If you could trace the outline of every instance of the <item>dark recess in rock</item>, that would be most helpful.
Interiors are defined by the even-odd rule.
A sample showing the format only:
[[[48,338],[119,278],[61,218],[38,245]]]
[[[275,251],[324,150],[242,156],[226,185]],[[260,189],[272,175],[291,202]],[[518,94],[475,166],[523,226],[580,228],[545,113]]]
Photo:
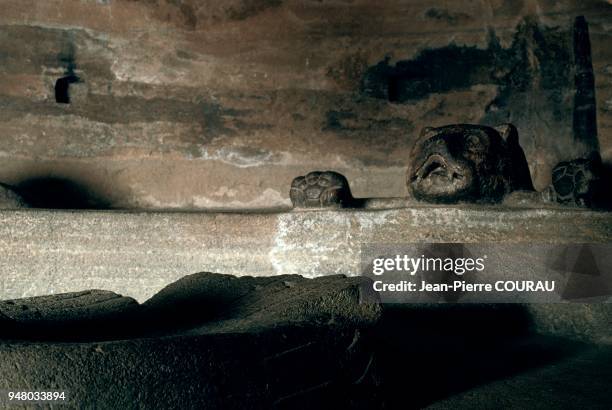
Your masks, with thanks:
[[[574,100],[573,127],[575,141],[582,145],[586,155],[599,151],[599,144],[597,134],[597,120],[595,90],[595,82],[592,63],[590,42],[588,24],[583,16],[575,18],[574,29],[574,52],[575,74],[575,84],[576,90]]]
[[[70,85],[75,83],[80,82],[80,78],[75,75],[76,64],[75,59],[75,55],[76,53],[74,44],[72,38],[66,42],[64,49],[58,56],[59,62],[65,67],[65,75],[57,80],[54,88],[55,96],[56,103],[70,104]]]
[[[491,84],[501,86],[497,104],[503,104],[505,94],[527,91],[532,85],[534,74],[532,66],[528,60],[530,50],[536,55],[543,80],[539,87],[550,90],[566,87],[570,81],[570,68],[572,64],[568,43],[564,35],[556,29],[542,27],[533,19],[527,18],[518,27],[510,48],[503,48],[493,30],[490,31],[489,45],[485,50],[474,46],[458,46],[454,44],[440,48],[422,50],[414,59],[398,61],[394,66],[390,65],[388,58],[369,68],[363,76],[361,84],[361,92],[371,97],[380,98],[399,103],[408,103],[415,100],[426,98],[429,94],[446,92],[465,89],[478,84]]]
[[[71,102],[70,99],[69,88],[71,84],[79,82],[79,78],[74,75],[70,75],[60,78],[56,81],[54,89],[55,93],[55,99],[57,103],[61,103],[68,104]]]

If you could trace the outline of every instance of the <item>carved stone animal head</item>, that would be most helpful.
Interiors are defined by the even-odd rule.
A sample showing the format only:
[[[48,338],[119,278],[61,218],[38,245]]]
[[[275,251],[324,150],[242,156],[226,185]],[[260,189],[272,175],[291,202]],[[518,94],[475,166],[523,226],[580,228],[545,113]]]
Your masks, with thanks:
[[[352,197],[347,179],[341,174],[331,171],[313,171],[304,176],[300,176],[294,179],[291,185],[290,194],[290,199],[295,207],[315,208],[330,207],[342,207],[347,205],[352,201]]]
[[[590,207],[597,201],[601,188],[601,160],[599,155],[592,155],[587,158],[573,159],[575,160],[561,162],[554,167],[552,173],[552,199],[560,204],[586,207]]]
[[[518,142],[518,133],[514,125],[508,124],[495,128],[480,125],[458,124],[434,128],[424,128],[411,153],[408,175],[408,187],[415,199],[437,203],[478,202],[500,202],[507,193],[516,190],[534,190],[525,156]]]

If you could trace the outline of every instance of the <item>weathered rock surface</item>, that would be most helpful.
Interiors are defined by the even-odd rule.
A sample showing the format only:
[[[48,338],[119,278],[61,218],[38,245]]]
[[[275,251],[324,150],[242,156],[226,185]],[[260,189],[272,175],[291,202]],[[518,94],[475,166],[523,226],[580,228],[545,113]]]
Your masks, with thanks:
[[[353,326],[365,323],[374,323],[380,313],[376,296],[372,291],[369,279],[358,277],[348,278],[342,275],[323,276],[314,280],[297,275],[282,275],[271,277],[241,277],[204,273],[187,276],[168,286],[143,304],[145,315],[154,318],[156,326],[163,325],[174,327],[198,323],[198,327],[190,331],[191,333],[260,331],[298,324],[302,326]],[[203,322],[202,318],[214,318]]]
[[[356,197],[406,197],[405,177],[408,154],[421,127],[460,123],[494,124],[509,122],[517,125],[537,190],[550,185],[551,169],[558,161],[576,159],[573,117],[576,90],[573,18],[583,14],[589,23],[596,106],[590,105],[588,119],[597,111],[597,129],[604,162],[612,161],[612,58],[610,48],[612,6],[607,0],[519,1],[488,0],[479,2],[393,1],[275,1],[233,0],[229,2],[197,1],[67,1],[4,0],[0,20],[0,150],[3,159],[0,180],[30,188],[34,197],[51,178],[57,183],[81,187],[90,207],[161,208],[280,208],[289,206],[288,188],[293,177],[315,169],[331,169],[347,175]],[[70,104],[56,102],[56,83],[73,75],[79,82],[67,82]],[[581,122],[580,129],[593,130],[593,122]],[[74,207],[75,198],[60,205]]]
[[[131,307],[137,305],[136,301],[131,298],[123,297],[112,292],[96,290],[72,293],[4,301],[0,301],[0,312],[11,319],[20,322],[42,324],[50,324],[64,322],[94,320],[104,316],[120,314]]]
[[[534,330],[543,334],[558,336],[580,341],[608,344],[612,344],[612,303],[595,303],[587,304],[574,303],[570,304],[531,304],[526,306]]]
[[[124,332],[129,321],[134,321],[138,308],[138,304],[134,299],[121,296],[109,291],[91,290],[85,291],[13,300],[0,301],[0,320],[5,317],[9,322],[9,327],[0,329],[0,337],[20,337],[50,339],[95,339],[116,337],[120,332]]]

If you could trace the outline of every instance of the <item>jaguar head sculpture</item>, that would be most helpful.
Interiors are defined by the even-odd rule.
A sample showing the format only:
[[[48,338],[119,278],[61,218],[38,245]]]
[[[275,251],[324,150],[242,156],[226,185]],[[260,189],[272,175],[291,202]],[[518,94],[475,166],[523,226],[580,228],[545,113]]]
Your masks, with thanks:
[[[436,203],[479,202],[499,203],[506,194],[515,190],[534,190],[525,156],[518,142],[518,133],[514,125],[508,124],[494,128],[486,126],[466,124],[458,124],[434,128],[424,128],[411,153],[407,182],[409,190],[417,200]]]

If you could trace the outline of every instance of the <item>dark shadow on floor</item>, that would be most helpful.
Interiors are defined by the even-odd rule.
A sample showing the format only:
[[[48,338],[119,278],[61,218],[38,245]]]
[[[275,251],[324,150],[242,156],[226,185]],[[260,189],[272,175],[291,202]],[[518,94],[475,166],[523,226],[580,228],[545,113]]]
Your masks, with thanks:
[[[350,397],[350,409],[382,408],[387,409],[416,409],[425,407],[438,401],[496,380],[508,378],[571,357],[584,349],[584,344],[563,339],[538,335],[531,333],[531,322],[525,309],[518,305],[464,305],[456,304],[424,305],[386,305],[382,319],[373,332],[371,341],[374,358],[369,376],[358,385],[348,386],[343,398]],[[333,394],[321,399],[329,404]]]
[[[35,208],[58,209],[110,209],[110,202],[102,197],[92,189],[72,180],[56,177],[35,177],[21,182],[14,187],[15,191],[22,196],[28,205]]]

